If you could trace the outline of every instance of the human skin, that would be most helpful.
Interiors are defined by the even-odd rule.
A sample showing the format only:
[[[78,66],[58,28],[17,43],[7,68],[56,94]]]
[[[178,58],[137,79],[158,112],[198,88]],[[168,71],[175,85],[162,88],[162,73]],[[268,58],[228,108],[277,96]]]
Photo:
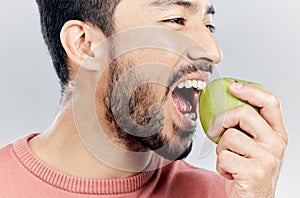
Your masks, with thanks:
[[[273,197],[287,141],[287,137],[282,118],[279,101],[273,94],[256,88],[252,86],[234,83],[231,87],[231,92],[238,97],[261,109],[260,115],[247,105],[242,106],[231,110],[218,116],[210,130],[210,136],[217,136],[224,133],[217,147],[217,171],[226,178],[226,191],[229,197]],[[72,96],[73,92],[72,81],[74,82],[82,64],[87,57],[92,58],[94,49],[106,38],[99,28],[78,21],[68,21],[61,31],[61,41],[67,53],[71,77],[71,82],[65,90],[62,106],[52,126],[29,142],[34,153],[47,163],[56,169],[75,176],[91,178],[123,178],[137,173],[115,169],[95,159],[86,149],[79,137],[74,119],[74,112],[72,108]],[[179,3],[166,6],[150,6],[151,0],[122,0],[115,10],[114,18],[115,22],[115,34],[135,28],[148,26],[168,28],[188,36],[200,44],[201,48],[196,45],[187,46],[182,57],[168,51],[148,49],[133,51],[122,56],[119,63],[123,63],[124,71],[129,68],[138,65],[155,61],[169,66],[178,71],[181,65],[212,60],[212,65],[219,63],[222,58],[220,47],[207,27],[212,23],[212,15],[206,15],[207,8],[212,4],[206,0],[186,0],[196,6],[182,6],[188,4]],[[106,118],[107,107],[102,99],[106,97],[111,75],[106,71],[101,77],[101,81],[96,92],[96,112],[100,122],[109,138],[120,147],[131,150],[140,151],[148,150],[138,140],[121,138],[116,134],[115,125]],[[172,116],[176,111],[169,96],[165,101],[162,96],[166,91],[166,87],[151,85],[152,95],[156,101],[164,101],[163,106],[167,113],[165,122],[160,134],[173,148],[178,148],[182,153],[189,146],[191,140],[182,140],[174,136],[173,123],[178,123],[183,118]],[[208,75],[201,71],[188,73],[185,78],[201,79]],[[166,35],[161,35],[160,39],[175,45],[179,42]],[[239,122],[241,129],[252,135],[252,138],[234,129]],[[192,133],[195,129],[191,127],[185,133]],[[185,18],[187,23],[176,20],[170,20]],[[205,49],[205,55],[200,52]]]

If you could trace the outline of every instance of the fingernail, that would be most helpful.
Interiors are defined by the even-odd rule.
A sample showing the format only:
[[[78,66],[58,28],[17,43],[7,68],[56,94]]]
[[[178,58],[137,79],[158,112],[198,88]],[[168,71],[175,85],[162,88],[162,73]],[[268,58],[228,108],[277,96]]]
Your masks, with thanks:
[[[233,89],[238,89],[242,88],[243,84],[236,81],[232,83],[231,86]]]

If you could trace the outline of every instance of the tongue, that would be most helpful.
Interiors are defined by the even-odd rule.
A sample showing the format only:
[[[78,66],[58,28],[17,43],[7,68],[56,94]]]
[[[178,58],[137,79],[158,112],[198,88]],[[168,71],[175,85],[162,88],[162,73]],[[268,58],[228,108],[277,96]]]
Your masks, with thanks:
[[[190,113],[192,109],[192,106],[189,101],[187,101],[183,95],[181,93],[177,92],[173,92],[172,95],[173,101],[175,105],[176,108],[183,114]]]

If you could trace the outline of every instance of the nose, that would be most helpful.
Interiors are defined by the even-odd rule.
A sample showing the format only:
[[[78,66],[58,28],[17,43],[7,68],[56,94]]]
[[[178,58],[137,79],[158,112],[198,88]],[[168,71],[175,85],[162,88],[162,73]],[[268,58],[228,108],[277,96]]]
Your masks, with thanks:
[[[198,28],[190,35],[194,40],[193,45],[192,43],[189,47],[187,54],[188,58],[192,60],[192,61],[196,61],[203,58],[212,60],[214,64],[217,64],[222,61],[223,57],[222,51],[221,48],[215,38],[213,34],[204,26],[205,27]]]

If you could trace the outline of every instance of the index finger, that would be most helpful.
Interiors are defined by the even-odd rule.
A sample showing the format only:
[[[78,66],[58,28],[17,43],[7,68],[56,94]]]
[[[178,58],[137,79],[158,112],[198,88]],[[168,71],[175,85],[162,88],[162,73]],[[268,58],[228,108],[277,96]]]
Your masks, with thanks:
[[[278,98],[273,94],[267,91],[254,86],[253,85],[245,84],[235,82],[230,85],[230,90],[232,94],[241,99],[248,102],[250,104],[259,108],[260,108],[260,113],[261,115],[273,129],[274,130],[278,132],[283,138],[287,143],[287,136],[286,131],[284,125],[282,114],[280,102]]]

